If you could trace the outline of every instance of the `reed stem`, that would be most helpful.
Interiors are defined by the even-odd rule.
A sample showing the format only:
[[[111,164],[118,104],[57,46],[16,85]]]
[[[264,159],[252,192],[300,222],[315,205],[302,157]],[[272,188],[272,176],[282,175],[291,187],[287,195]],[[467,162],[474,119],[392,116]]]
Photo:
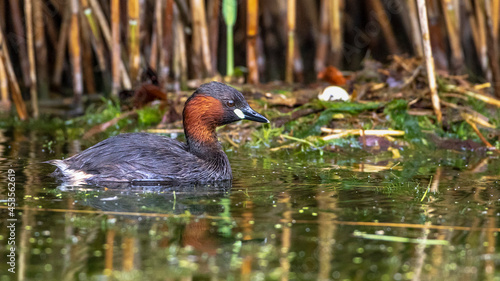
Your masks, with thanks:
[[[1,97],[0,109],[4,111],[8,111],[10,110],[9,89],[8,84],[8,80],[3,60],[0,56],[0,99]],[[1,30],[1,25],[0,28]]]
[[[96,93],[94,74],[92,46],[92,42],[91,38],[92,36],[89,28],[84,24],[86,21],[85,17],[81,12],[79,17],[80,23],[80,28],[81,34],[80,38],[81,42],[82,58],[82,68],[85,79],[83,79],[84,87],[87,93],[92,94]]]
[[[287,26],[288,40],[287,47],[286,68],[286,72],[285,81],[288,83],[293,83],[294,58],[295,54],[295,38],[296,16],[296,0],[287,0]]]
[[[24,120],[28,119],[28,115],[27,111],[26,106],[22,97],[20,89],[12,64],[8,50],[4,34],[2,29],[0,29],[0,58],[5,68],[10,85],[12,99],[16,108],[17,113],[20,120]]]
[[[128,0],[128,25],[129,57],[129,69],[130,77],[133,82],[139,81],[140,55],[140,41],[139,34],[140,28],[139,13],[139,9],[140,9],[138,0]]]
[[[107,63],[105,57],[105,50],[100,29],[96,21],[95,16],[92,9],[89,5],[88,0],[81,0],[82,8],[85,20],[82,21],[82,33],[91,34],[87,36],[90,37],[90,41],[94,50],[97,61],[98,66],[100,71],[102,75],[104,87],[105,92],[109,92],[109,87],[110,81],[109,76],[107,70]]]
[[[411,26],[411,35],[412,43],[415,54],[419,57],[423,57],[423,52],[421,38],[421,32],[419,26],[418,19],[418,15],[417,9],[415,4],[415,0],[407,0],[406,3],[407,3],[410,20]]]
[[[160,64],[159,71],[160,79],[163,83],[165,85],[170,74],[170,63],[173,50],[172,42],[173,30],[172,24],[173,20],[173,12],[174,0],[166,0],[165,6],[163,8],[163,18],[162,22],[163,26],[163,32],[160,57]]]
[[[388,47],[390,51],[390,53],[395,54],[399,54],[400,52],[396,38],[393,31],[388,17],[384,8],[383,3],[379,0],[370,0],[371,6],[374,12],[374,15],[380,26]]]
[[[92,8],[92,10],[95,14],[97,20],[101,29],[102,33],[109,50],[113,50],[113,45],[111,33],[110,28],[108,25],[106,18],[103,12],[101,7],[97,1],[98,0],[89,0],[90,5]],[[123,84],[123,88],[127,89],[131,89],[132,87],[131,83],[130,78],[123,62],[121,59],[120,55],[117,56],[120,58],[119,64],[119,68],[121,77],[121,83]]]
[[[69,44],[69,48],[70,54],[73,73],[73,80],[74,102],[73,106],[77,113],[82,113],[83,111],[82,97],[83,93],[82,59],[80,37],[79,12],[79,0],[71,0],[70,4],[71,6],[71,16]]]
[[[234,53],[233,32],[233,28],[236,20],[237,12],[237,4],[235,0],[223,0],[223,14],[224,20],[226,24],[227,29],[226,40],[227,45],[226,46],[227,57],[226,61],[227,65],[226,71],[226,75],[230,77],[234,76]]]
[[[432,104],[439,124],[443,123],[442,122],[442,114],[440,106],[440,102],[437,90],[437,86],[436,82],[435,73],[434,59],[432,53],[428,23],[427,11],[426,7],[425,0],[417,0],[417,6],[419,15],[421,32],[422,34],[422,41],[426,63],[429,87],[430,88]]]
[[[29,87],[33,118],[38,118],[39,114],[38,106],[37,83],[35,55],[34,37],[33,30],[33,0],[26,0],[24,5],[25,9],[26,26],[27,46],[29,65],[29,74],[31,83]]]
[[[487,50],[488,61],[492,75],[491,79],[491,83],[493,86],[494,94],[500,98],[500,70],[498,52],[498,44],[495,38],[493,20],[491,10],[491,6],[489,0],[484,0],[484,9],[486,24]]]
[[[48,75],[47,58],[47,52],[45,26],[46,26],[43,13],[44,5],[43,0],[33,0],[33,19],[35,24],[33,25],[34,31],[34,43],[36,54],[36,62],[35,75],[37,75],[37,87],[35,88],[40,99],[46,99],[49,97],[48,88],[48,83],[47,79]]]
[[[234,52],[233,33],[233,26],[227,25],[227,47],[226,45],[227,53],[227,71],[226,75],[230,77],[234,76]]]
[[[30,76],[30,63],[28,59],[28,54],[25,40],[26,37],[24,29],[24,23],[23,19],[21,15],[20,6],[20,1],[14,0],[9,0],[9,4],[11,11],[11,16],[13,23],[13,27],[14,31],[12,34],[8,34],[9,38],[6,39],[12,40],[14,38],[16,44],[18,49],[20,62],[21,62],[22,74],[25,87],[30,87],[31,83]]]
[[[217,68],[218,54],[219,27],[220,5],[220,0],[210,0],[208,5],[209,15],[209,25],[210,47],[212,62],[212,68],[215,72]]]
[[[450,47],[452,52],[451,65],[451,70],[454,72],[458,72],[462,67],[464,62],[463,58],[459,28],[457,7],[455,7],[454,2],[450,0],[440,0],[443,12],[448,36],[450,43]]]
[[[112,62],[112,95],[117,96],[120,90],[121,86],[120,79],[121,65],[121,56],[120,33],[120,0],[111,0],[111,26],[112,46],[111,50]]]
[[[62,75],[64,64],[65,57],[66,53],[66,48],[68,41],[69,30],[71,19],[71,11],[69,5],[64,8],[63,14],[63,19],[62,21],[57,44],[57,51],[53,77],[53,82],[54,86],[58,87],[61,85]]]
[[[316,73],[320,72],[325,68],[326,64],[327,53],[329,38],[328,34],[329,22],[328,14],[329,8],[329,0],[321,0],[320,6],[319,29],[318,38],[317,36],[316,45],[315,68]]]
[[[341,20],[342,0],[331,0],[329,7],[330,17],[331,18],[330,23],[330,35],[331,49],[333,56],[332,60],[334,65],[338,67],[340,66],[342,55],[343,38],[342,33],[342,24]]]
[[[259,75],[257,57],[257,47],[258,25],[258,10],[259,0],[247,0],[247,37],[246,41],[247,47],[247,59],[248,77],[247,82],[251,84],[259,84]]]

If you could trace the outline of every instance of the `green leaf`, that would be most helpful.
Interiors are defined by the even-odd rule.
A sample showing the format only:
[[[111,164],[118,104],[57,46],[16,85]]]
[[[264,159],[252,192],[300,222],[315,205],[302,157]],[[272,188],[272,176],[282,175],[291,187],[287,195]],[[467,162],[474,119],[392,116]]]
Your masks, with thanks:
[[[234,26],[236,20],[237,12],[237,4],[236,0],[223,0],[222,6],[222,10],[225,23],[229,26]]]

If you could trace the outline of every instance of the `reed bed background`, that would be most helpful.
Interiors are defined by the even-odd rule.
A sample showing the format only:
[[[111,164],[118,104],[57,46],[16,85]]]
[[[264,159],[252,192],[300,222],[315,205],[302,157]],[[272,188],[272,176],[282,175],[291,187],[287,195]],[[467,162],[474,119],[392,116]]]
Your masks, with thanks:
[[[277,80],[289,83],[310,83],[316,80],[316,75],[329,65],[344,70],[358,70],[366,57],[386,62],[393,55],[423,56],[426,44],[431,47],[424,53],[432,57],[437,71],[445,71],[455,75],[466,74],[475,81],[487,80],[492,82],[492,93],[500,98],[500,72],[498,52],[499,36],[500,0],[430,0],[426,1],[366,0],[269,0],[265,1],[251,0],[67,0],[0,0],[0,86],[1,112],[11,112],[11,100],[20,119],[39,116],[41,105],[71,97],[70,105],[75,114],[83,112],[83,100],[97,93],[117,95],[120,90],[136,88],[143,80],[145,68],[156,70],[158,81],[165,90],[174,91],[185,89],[190,81],[195,85],[207,79],[220,79],[221,75],[231,77],[243,74],[247,83],[257,84]],[[426,19],[428,23],[427,33],[422,37],[421,22]],[[434,76],[428,67],[430,80]]]

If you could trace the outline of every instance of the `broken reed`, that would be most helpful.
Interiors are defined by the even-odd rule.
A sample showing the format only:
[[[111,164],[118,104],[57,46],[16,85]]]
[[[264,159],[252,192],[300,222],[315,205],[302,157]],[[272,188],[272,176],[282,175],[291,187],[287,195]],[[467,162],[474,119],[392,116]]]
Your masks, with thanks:
[[[234,0],[195,0],[185,1],[163,0],[148,1],[138,0],[81,0],[59,1],[27,0],[23,1],[0,0],[0,28],[4,38],[0,55],[0,98],[5,109],[9,106],[8,92],[22,120],[28,117],[20,90],[26,91],[30,97],[30,111],[33,117],[38,115],[37,98],[49,99],[48,89],[69,86],[73,89],[75,109],[81,110],[82,94],[100,91],[117,93],[123,89],[131,89],[141,82],[141,71],[148,65],[157,71],[161,83],[176,90],[186,87],[188,79],[212,77],[218,73],[217,66],[226,65],[222,72],[229,76],[234,75],[234,63],[243,64],[248,68],[247,81],[253,84],[278,77],[290,83],[304,80],[303,74],[321,72],[328,64],[342,68],[354,66],[348,64],[356,54],[363,55],[362,49],[375,49],[381,41],[389,55],[401,53],[403,36],[396,36],[393,18],[403,23],[401,28],[410,40],[413,54],[423,55],[422,40],[418,17],[419,13],[413,0],[395,2],[396,7],[389,7],[382,0],[368,0],[367,6],[345,9],[353,3],[343,0],[296,1],[292,0],[246,1],[244,5]],[[429,31],[432,37],[437,31],[446,33],[430,40],[433,53],[447,53],[446,46],[450,46],[451,54],[449,61],[441,59],[436,68],[447,68],[454,73],[462,73],[466,70],[464,58],[475,52],[479,60],[478,64],[485,77],[491,77],[495,94],[500,97],[500,71],[498,54],[500,0],[464,1],[435,0],[426,2],[430,20]],[[357,33],[369,33],[365,27],[377,25],[380,32],[373,35],[363,47],[346,40]],[[306,38],[313,39],[314,58],[313,69],[304,69],[308,64],[303,61],[307,55],[302,45]],[[460,43],[467,41],[461,32],[466,24],[471,29],[473,50]],[[365,20],[368,24],[360,27],[348,24],[345,18]],[[236,47],[245,49],[235,55],[246,54],[246,60],[234,57]],[[348,52],[353,45],[358,52]],[[224,37],[219,40],[219,30]],[[46,52],[54,48],[57,52]],[[242,16],[238,21],[238,11]]]

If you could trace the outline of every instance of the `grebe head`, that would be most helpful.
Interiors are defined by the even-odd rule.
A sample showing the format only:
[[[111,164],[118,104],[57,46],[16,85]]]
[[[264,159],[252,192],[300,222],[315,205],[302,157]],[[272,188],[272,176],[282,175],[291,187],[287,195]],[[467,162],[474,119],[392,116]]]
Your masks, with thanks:
[[[215,137],[215,128],[227,124],[244,119],[264,123],[269,123],[268,119],[263,116],[252,109],[248,104],[241,93],[235,89],[222,83],[216,82],[210,82],[200,86],[186,102],[183,114],[184,130],[188,139],[193,138],[201,142],[213,141]]]

